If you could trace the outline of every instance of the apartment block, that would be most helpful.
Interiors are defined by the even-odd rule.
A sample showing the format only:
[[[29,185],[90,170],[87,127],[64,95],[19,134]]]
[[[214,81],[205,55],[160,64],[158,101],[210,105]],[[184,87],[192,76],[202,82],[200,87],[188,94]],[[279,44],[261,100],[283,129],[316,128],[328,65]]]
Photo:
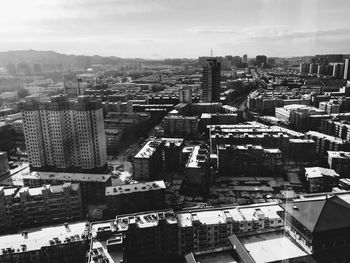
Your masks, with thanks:
[[[79,184],[73,183],[67,183],[59,185],[44,185],[40,187],[0,187],[0,214],[3,218],[0,222],[2,226],[2,231],[6,231],[24,226],[29,226],[41,224],[46,224],[50,222],[70,221],[73,220],[81,219],[83,215],[82,210],[82,206],[81,193]]]
[[[115,186],[106,187],[106,193],[107,212],[110,218],[115,217],[116,215],[146,211],[157,210],[165,208],[165,191],[166,187],[164,181],[153,181],[151,182],[137,183]]]
[[[142,181],[146,181],[159,179],[159,178],[163,163],[163,149],[164,141],[160,140],[149,140],[142,148],[134,157],[133,163],[134,169],[134,176],[135,180]]]
[[[305,134],[309,137],[307,138],[314,140],[316,144],[316,153],[320,155],[326,155],[328,150],[329,151],[350,151],[350,142],[348,142],[339,138],[314,131],[310,131]]]
[[[328,151],[328,163],[330,168],[335,170],[342,177],[350,177],[350,152],[338,151]]]
[[[86,251],[89,245],[88,230],[88,225],[84,222],[77,222],[73,223],[68,223],[51,226],[44,226],[39,228],[27,230],[23,230],[19,233],[0,236],[0,262],[6,263],[19,262],[23,262],[40,263],[44,262],[61,263],[66,263],[85,262],[86,258]]]
[[[100,171],[106,169],[107,157],[102,105],[100,100],[96,99],[92,99],[84,96],[80,96],[75,100],[68,100],[68,96],[60,95],[59,96],[51,97],[50,101],[40,102],[32,100],[18,104],[23,116],[23,123],[26,145],[30,165],[33,170],[42,170],[77,171],[81,170],[90,171]]]

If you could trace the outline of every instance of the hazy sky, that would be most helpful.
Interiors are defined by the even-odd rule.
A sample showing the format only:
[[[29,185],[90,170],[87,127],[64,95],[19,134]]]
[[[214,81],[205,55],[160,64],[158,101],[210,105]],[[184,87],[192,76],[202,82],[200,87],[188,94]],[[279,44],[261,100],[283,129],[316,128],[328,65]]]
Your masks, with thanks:
[[[52,50],[63,53],[128,57],[158,58],[177,57],[196,57],[209,54],[212,47],[215,55],[241,55],[245,53],[252,57],[258,54],[275,56],[309,55],[323,53],[350,53],[350,0],[345,0],[0,0],[1,5],[0,26],[0,51],[25,49]]]

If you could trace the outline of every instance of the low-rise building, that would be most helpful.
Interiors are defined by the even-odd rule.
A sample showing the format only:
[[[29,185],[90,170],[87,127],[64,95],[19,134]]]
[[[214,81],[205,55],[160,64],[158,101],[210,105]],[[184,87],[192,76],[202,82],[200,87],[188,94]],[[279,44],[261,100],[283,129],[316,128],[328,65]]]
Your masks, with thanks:
[[[41,224],[46,224],[50,222],[58,222],[81,219],[83,215],[83,213],[80,186],[76,183],[65,183],[60,185],[45,185],[38,187],[12,187],[8,188],[0,187],[0,214],[2,218],[0,222],[2,226],[0,231],[9,231],[9,230],[24,226],[29,226]]]
[[[23,172],[22,175],[23,184],[30,187],[41,186],[44,184],[49,184],[53,185],[66,183],[71,182],[80,184],[82,201],[85,208],[88,204],[97,204],[101,203],[105,201],[105,188],[111,185],[111,174],[96,174],[74,173],[45,172],[31,172],[27,168],[27,172]]]
[[[327,192],[332,191],[332,188],[338,185],[339,179],[339,174],[336,173],[333,169],[329,169],[320,167],[309,167],[305,168],[305,177],[307,184],[307,188],[308,192],[312,193],[319,192]]]
[[[309,137],[307,138],[314,140],[316,144],[316,153],[320,155],[326,155],[328,150],[329,151],[350,151],[350,142],[348,142],[339,138],[325,134],[315,131],[310,131],[305,134]]]
[[[338,151],[328,151],[328,163],[331,169],[333,169],[342,177],[350,177],[350,152]]]
[[[135,180],[142,181],[156,180],[159,179],[160,173],[162,168],[163,160],[162,150],[165,141],[159,140],[149,140],[142,148],[134,157],[133,165],[134,167],[134,176]]]
[[[164,131],[165,135],[179,137],[187,137],[194,136],[198,135],[198,118],[193,116],[170,115],[169,115],[168,115],[164,117],[163,121]]]
[[[209,188],[210,176],[210,169],[209,150],[207,146],[203,145],[196,145],[193,149],[186,164],[185,169],[184,176],[184,180],[191,194],[198,193],[202,194],[207,192]]]
[[[45,262],[62,263],[85,262],[87,249],[89,244],[88,233],[88,225],[84,222],[78,222],[74,223],[68,223],[52,226],[44,226],[39,228],[27,230],[23,230],[19,233],[0,236],[0,262],[8,263],[17,262],[27,262],[38,263]]]
[[[165,191],[166,187],[163,181],[154,181],[152,182],[136,183],[117,186],[106,187],[106,194],[107,212],[110,218],[114,217],[121,214],[132,213],[144,211],[148,211],[162,209],[165,207]]]

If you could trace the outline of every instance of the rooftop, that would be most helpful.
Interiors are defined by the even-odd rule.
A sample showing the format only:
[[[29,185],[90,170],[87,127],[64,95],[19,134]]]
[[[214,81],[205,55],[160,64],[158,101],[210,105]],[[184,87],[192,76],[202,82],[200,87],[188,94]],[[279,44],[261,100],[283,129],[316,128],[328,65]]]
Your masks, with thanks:
[[[159,222],[163,220],[168,224],[177,224],[177,219],[172,209],[164,209],[164,210],[144,212],[129,214],[117,216],[115,222],[116,229],[119,231],[126,231],[129,227],[130,224],[135,224],[139,228],[145,228],[154,227],[158,226]]]
[[[150,158],[153,154],[163,142],[164,141],[158,140],[151,140],[149,141],[148,141],[134,157],[135,158],[141,158],[145,159]]]
[[[339,174],[337,173],[332,169],[325,168],[321,167],[306,167],[305,169],[305,173],[306,179],[322,177],[326,176],[331,177],[339,177]]]
[[[328,151],[328,157],[333,158],[349,159],[350,159],[350,152],[338,151]]]
[[[4,254],[4,249],[12,248],[14,252],[26,250],[26,251],[30,251],[37,250],[45,246],[50,246],[50,240],[54,244],[62,243],[81,240],[82,236],[86,229],[86,222],[77,222],[75,223],[71,223],[64,225],[64,224],[25,230],[20,233],[0,236],[0,249],[1,247],[0,255]]]
[[[130,184],[115,186],[106,187],[105,192],[106,196],[118,195],[125,194],[129,194],[139,192],[155,191],[163,189],[167,188],[166,187],[164,181],[159,181],[147,182]]]
[[[342,144],[344,141],[340,138],[332,136],[322,133],[315,131],[310,131],[306,133],[306,134],[310,136],[314,136],[320,138],[326,139],[330,141]]]
[[[52,172],[41,172],[35,171],[30,173],[28,168],[28,172],[22,174],[23,179],[44,180],[70,181],[71,182],[106,182],[109,178],[110,180],[111,175],[107,174],[96,174],[78,173],[74,173]]]
[[[188,211],[181,211],[176,213],[176,217],[178,222],[179,227],[187,227],[192,226],[194,222],[200,222],[198,223],[209,225],[225,223],[232,221],[252,221],[267,217],[271,219],[274,218],[280,218],[280,216],[276,213],[283,210],[280,206],[275,203],[270,203],[268,204],[263,204],[246,206],[234,207],[221,208],[199,209]]]
[[[290,238],[286,236],[283,232],[279,231],[280,232],[275,232],[258,235],[251,236],[242,238],[239,239],[247,251],[256,263],[262,263],[275,261],[308,255],[304,251],[295,244]]]

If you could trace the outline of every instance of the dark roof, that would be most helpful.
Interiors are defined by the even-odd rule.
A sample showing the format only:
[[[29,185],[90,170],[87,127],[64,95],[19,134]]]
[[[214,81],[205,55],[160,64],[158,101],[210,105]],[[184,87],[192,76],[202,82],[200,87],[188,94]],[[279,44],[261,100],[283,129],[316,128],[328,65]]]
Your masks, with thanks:
[[[343,200],[337,196],[333,196],[322,200],[315,200],[297,201],[288,203],[283,205],[285,211],[289,214],[300,223],[304,226],[311,232],[321,232],[330,230],[339,229],[350,227],[350,204]]]

